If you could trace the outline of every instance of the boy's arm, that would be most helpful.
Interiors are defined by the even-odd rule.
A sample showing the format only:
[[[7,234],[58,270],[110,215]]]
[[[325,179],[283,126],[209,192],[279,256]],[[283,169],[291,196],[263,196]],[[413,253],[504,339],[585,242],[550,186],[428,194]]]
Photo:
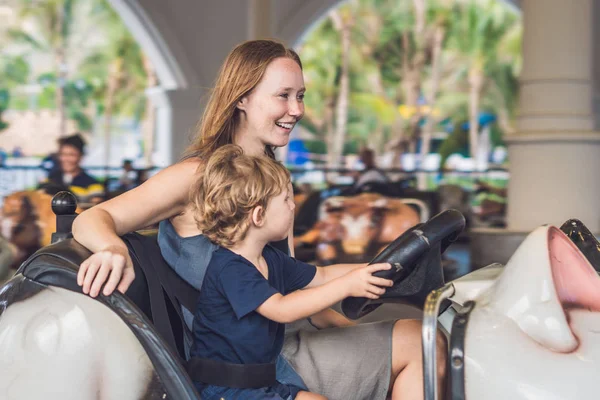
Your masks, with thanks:
[[[339,327],[353,326],[357,324],[357,323],[347,318],[331,308],[327,308],[310,317],[310,322],[316,327],[320,329]],[[288,235],[289,256],[294,257],[293,222]],[[340,268],[340,271],[349,270],[365,265],[366,264],[341,264],[352,267],[344,267]],[[320,271],[321,267],[317,267],[317,275]],[[344,274],[341,272],[340,276]],[[310,283],[309,285],[306,287],[310,287]]]
[[[316,314],[349,296],[364,297],[376,299],[385,292],[384,288],[393,286],[392,281],[372,276],[373,272],[391,268],[389,263],[371,265],[340,277],[320,286],[303,290],[298,290],[285,296],[278,293],[270,297],[259,306],[255,311],[267,318],[280,323],[289,323]]]
[[[366,266],[368,264],[364,263],[362,264],[336,264],[325,267],[316,267],[317,270],[313,279],[306,287],[309,288],[317,287],[342,276],[356,269]]]

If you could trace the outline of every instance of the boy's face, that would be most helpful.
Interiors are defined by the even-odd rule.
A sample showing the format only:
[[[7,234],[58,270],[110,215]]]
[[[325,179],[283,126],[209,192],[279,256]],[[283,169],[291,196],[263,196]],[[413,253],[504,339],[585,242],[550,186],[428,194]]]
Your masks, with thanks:
[[[263,227],[269,241],[281,240],[287,237],[294,218],[294,213],[295,205],[291,188],[291,185],[288,184],[281,193],[271,199],[268,204],[265,213],[265,223]]]

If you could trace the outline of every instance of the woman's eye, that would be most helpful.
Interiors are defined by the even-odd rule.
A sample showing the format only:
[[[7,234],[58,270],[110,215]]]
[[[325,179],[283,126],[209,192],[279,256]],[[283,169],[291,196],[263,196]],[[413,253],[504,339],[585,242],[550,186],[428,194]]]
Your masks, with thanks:
[[[282,93],[284,94],[280,94],[280,97],[287,99],[288,98],[288,94],[286,93]]]
[[[303,101],[303,100],[305,96],[304,94],[300,94],[299,96],[298,94],[298,99],[299,101]]]

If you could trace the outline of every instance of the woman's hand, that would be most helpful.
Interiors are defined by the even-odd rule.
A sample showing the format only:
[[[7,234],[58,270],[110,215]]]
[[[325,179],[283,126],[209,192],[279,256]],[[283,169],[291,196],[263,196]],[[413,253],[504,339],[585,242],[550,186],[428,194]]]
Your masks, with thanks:
[[[84,293],[94,297],[98,296],[103,285],[106,283],[102,292],[106,296],[110,295],[115,289],[124,294],[135,278],[132,260],[127,249],[120,246],[110,246],[99,252],[95,253],[83,262],[80,266],[77,277],[77,283],[81,286]]]

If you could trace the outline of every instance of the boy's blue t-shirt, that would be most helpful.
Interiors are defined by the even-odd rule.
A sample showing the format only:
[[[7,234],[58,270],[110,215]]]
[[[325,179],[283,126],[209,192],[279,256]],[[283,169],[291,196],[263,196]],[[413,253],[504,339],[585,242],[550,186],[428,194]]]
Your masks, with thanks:
[[[265,301],[276,293],[285,295],[309,285],[316,273],[316,266],[299,261],[267,244],[263,252],[268,268],[268,281],[264,277],[252,263],[243,257],[223,247],[214,252],[206,272],[198,300],[193,326],[194,342],[190,353],[192,357],[199,357],[239,364],[257,364],[274,362],[279,354],[283,344],[285,326],[264,317],[255,311]]]

